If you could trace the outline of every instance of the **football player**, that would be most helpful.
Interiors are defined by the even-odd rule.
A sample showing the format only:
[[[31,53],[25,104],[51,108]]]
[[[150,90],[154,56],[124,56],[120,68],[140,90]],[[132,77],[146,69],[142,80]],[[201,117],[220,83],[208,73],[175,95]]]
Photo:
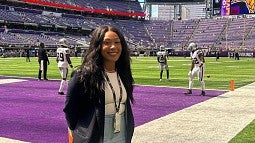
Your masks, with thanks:
[[[70,51],[69,46],[70,48],[68,41],[64,38],[63,38],[59,40],[60,47],[58,47],[57,52],[57,56],[56,60],[58,64],[58,66],[61,76],[62,79],[60,85],[58,92],[58,94],[63,95],[64,95],[63,89],[65,84],[66,84],[66,81],[68,73],[68,64],[72,69],[73,67],[70,57]]]
[[[165,69],[167,74],[166,77],[167,75],[167,80],[170,80],[169,73],[169,69],[167,61],[167,51],[161,51],[157,52],[157,60],[159,64],[160,72],[160,81],[162,81],[163,70]]]
[[[190,50],[190,57],[192,60],[192,56],[194,52],[198,49],[197,44],[196,44],[193,42],[191,42],[188,47],[188,50]]]
[[[193,43],[191,43],[189,47],[192,50],[190,51],[194,51],[191,56],[192,56],[192,61],[191,68],[188,74],[189,78],[189,86],[187,92],[184,94],[189,95],[193,94],[192,93],[192,89],[194,81],[194,78],[197,76],[202,88],[201,96],[205,96],[205,84],[204,80],[205,64],[204,54],[203,54],[202,50],[201,50],[197,48],[197,44]]]

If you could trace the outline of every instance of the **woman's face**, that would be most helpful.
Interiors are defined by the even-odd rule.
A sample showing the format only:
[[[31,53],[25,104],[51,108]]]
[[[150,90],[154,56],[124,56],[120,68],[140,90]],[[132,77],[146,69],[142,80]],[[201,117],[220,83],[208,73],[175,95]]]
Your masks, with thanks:
[[[102,44],[101,52],[103,59],[103,60],[105,64],[107,63],[112,64],[116,62],[119,58],[121,54],[122,50],[122,47],[121,42],[118,35],[114,32],[112,31],[108,31],[107,33],[106,31]]]

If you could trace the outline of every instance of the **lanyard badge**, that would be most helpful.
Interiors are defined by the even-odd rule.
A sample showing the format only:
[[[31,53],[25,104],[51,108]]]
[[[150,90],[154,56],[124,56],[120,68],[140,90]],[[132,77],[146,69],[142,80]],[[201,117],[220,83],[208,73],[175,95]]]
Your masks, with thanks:
[[[121,116],[118,112],[115,113],[114,126],[114,133],[116,133],[120,132]]]
[[[120,132],[121,120],[121,115],[119,113],[120,105],[122,98],[122,89],[119,75],[117,74],[118,83],[120,91],[119,102],[117,106],[116,95],[116,94],[112,85],[107,74],[105,74],[106,79],[112,91],[113,95],[113,97],[115,105],[116,112],[114,118],[114,133],[118,133]]]

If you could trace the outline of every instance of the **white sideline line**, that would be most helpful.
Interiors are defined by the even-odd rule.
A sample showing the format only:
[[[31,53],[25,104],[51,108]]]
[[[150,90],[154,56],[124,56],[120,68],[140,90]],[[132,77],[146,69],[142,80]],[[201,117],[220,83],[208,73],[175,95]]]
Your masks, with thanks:
[[[28,80],[18,79],[0,79],[0,84],[5,84],[9,83],[20,82],[26,81]]]
[[[0,137],[0,142],[3,143],[28,143],[30,142],[19,141],[21,140],[16,140],[8,138]]]

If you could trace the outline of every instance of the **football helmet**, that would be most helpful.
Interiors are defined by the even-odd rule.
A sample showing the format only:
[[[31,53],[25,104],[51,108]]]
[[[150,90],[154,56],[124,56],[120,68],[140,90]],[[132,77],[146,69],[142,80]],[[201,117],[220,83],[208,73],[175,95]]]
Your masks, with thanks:
[[[59,41],[60,45],[63,46],[68,47],[69,45],[69,44],[66,38],[61,38]]]
[[[189,50],[192,51],[193,51],[198,49],[197,44],[193,42],[191,42],[188,47]]]

